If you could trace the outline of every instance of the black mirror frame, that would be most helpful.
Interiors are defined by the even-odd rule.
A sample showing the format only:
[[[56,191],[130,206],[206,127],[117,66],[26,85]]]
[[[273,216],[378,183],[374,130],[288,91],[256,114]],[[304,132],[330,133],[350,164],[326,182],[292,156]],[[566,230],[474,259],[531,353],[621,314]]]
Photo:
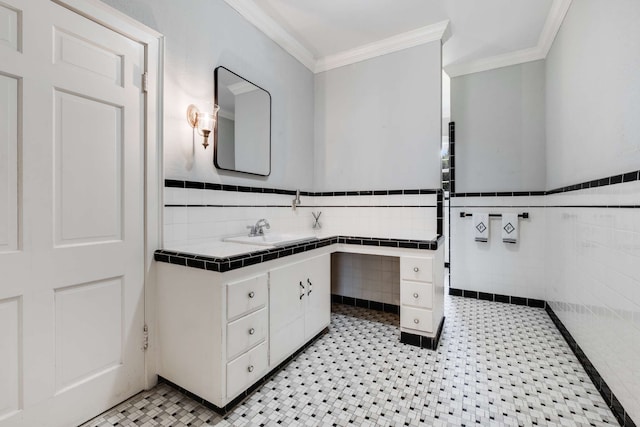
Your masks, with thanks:
[[[218,106],[218,70],[223,69],[264,91],[269,96],[269,154],[268,163],[269,165],[267,174],[261,174],[253,172],[241,171],[233,169],[222,168],[218,163],[218,121],[216,120],[214,132],[214,164],[217,169],[222,170],[258,176],[267,177],[271,174],[271,162],[272,140],[271,134],[272,120],[272,100],[270,92],[223,66],[219,66],[214,69],[214,103]]]

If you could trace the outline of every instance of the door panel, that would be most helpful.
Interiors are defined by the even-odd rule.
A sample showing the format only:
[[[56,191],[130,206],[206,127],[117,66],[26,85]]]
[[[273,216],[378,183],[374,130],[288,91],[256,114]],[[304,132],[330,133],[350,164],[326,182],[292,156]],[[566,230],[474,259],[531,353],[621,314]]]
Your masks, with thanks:
[[[269,289],[270,361],[272,367],[280,362],[302,344],[304,340],[304,312],[306,293],[305,283],[301,285],[302,277],[301,267],[302,263],[296,263],[284,267],[271,270],[269,274]]]
[[[57,246],[77,243],[96,243],[114,240],[120,240],[122,235],[121,220],[125,212],[122,211],[122,121],[123,112],[122,107],[62,92],[55,91],[55,155],[56,159],[55,180],[56,229],[55,233]],[[90,135],[90,144],[86,139]]]
[[[141,346],[144,317],[144,99],[140,84],[145,62],[144,46],[48,0],[2,0],[0,11],[0,201],[0,426],[75,426],[143,389],[144,381],[144,354]]]
[[[305,333],[306,339],[310,339],[323,329],[330,323],[331,303],[330,290],[331,286],[330,279],[330,273],[331,269],[330,262],[330,255],[326,254],[309,260],[305,265],[305,274],[311,284],[310,287],[311,292],[308,291],[305,324]]]
[[[20,32],[19,23],[20,25],[20,19],[19,10],[14,9],[0,3],[0,44],[14,50],[19,50]]]
[[[123,278],[119,277],[55,290],[56,338],[56,392],[75,386],[93,377],[122,364],[123,321],[122,316],[124,311],[122,294]],[[80,323],[77,319],[83,319]]]
[[[18,120],[18,79],[0,75],[0,253],[17,250],[18,246],[18,156],[18,136],[17,132]]]
[[[20,388],[21,384],[19,375],[20,371],[20,355],[21,351],[20,340],[20,299],[16,298],[0,300],[0,360],[2,360],[0,367],[0,420],[18,411],[20,407],[21,392]]]

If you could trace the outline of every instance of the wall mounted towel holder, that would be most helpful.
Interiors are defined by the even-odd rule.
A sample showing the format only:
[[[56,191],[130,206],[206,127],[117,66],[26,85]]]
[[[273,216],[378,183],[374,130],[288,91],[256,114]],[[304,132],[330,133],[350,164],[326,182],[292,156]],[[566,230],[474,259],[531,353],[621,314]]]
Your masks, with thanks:
[[[461,218],[468,217],[472,217],[473,215],[472,213],[462,212],[460,212],[460,216]],[[522,214],[518,214],[519,219],[520,218],[527,219],[529,218],[529,213],[527,212],[523,212]],[[491,213],[490,212],[489,217],[493,218],[497,218],[502,217],[502,214],[497,214]]]

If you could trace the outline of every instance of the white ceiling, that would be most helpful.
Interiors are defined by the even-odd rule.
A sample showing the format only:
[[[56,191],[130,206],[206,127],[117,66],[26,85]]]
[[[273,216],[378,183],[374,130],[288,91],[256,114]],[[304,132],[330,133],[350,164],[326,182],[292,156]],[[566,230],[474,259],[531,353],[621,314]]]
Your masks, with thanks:
[[[568,8],[571,0],[311,0],[225,0],[232,6],[315,72],[333,67],[322,66],[313,70],[315,64],[326,62],[337,57],[343,58],[364,46],[371,47],[386,39],[411,31],[430,28],[449,20],[449,37],[443,47],[443,66],[456,75],[537,59],[545,56]]]

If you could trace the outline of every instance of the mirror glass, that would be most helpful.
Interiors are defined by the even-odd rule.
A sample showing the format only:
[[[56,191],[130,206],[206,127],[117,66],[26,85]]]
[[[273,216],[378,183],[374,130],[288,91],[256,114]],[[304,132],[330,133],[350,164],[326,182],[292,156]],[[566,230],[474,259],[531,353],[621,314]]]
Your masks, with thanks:
[[[257,175],[266,176],[270,175],[271,127],[271,96],[268,92],[222,66],[216,68],[214,72],[215,88],[215,103],[220,107],[215,130],[214,165],[219,169],[241,172]]]

